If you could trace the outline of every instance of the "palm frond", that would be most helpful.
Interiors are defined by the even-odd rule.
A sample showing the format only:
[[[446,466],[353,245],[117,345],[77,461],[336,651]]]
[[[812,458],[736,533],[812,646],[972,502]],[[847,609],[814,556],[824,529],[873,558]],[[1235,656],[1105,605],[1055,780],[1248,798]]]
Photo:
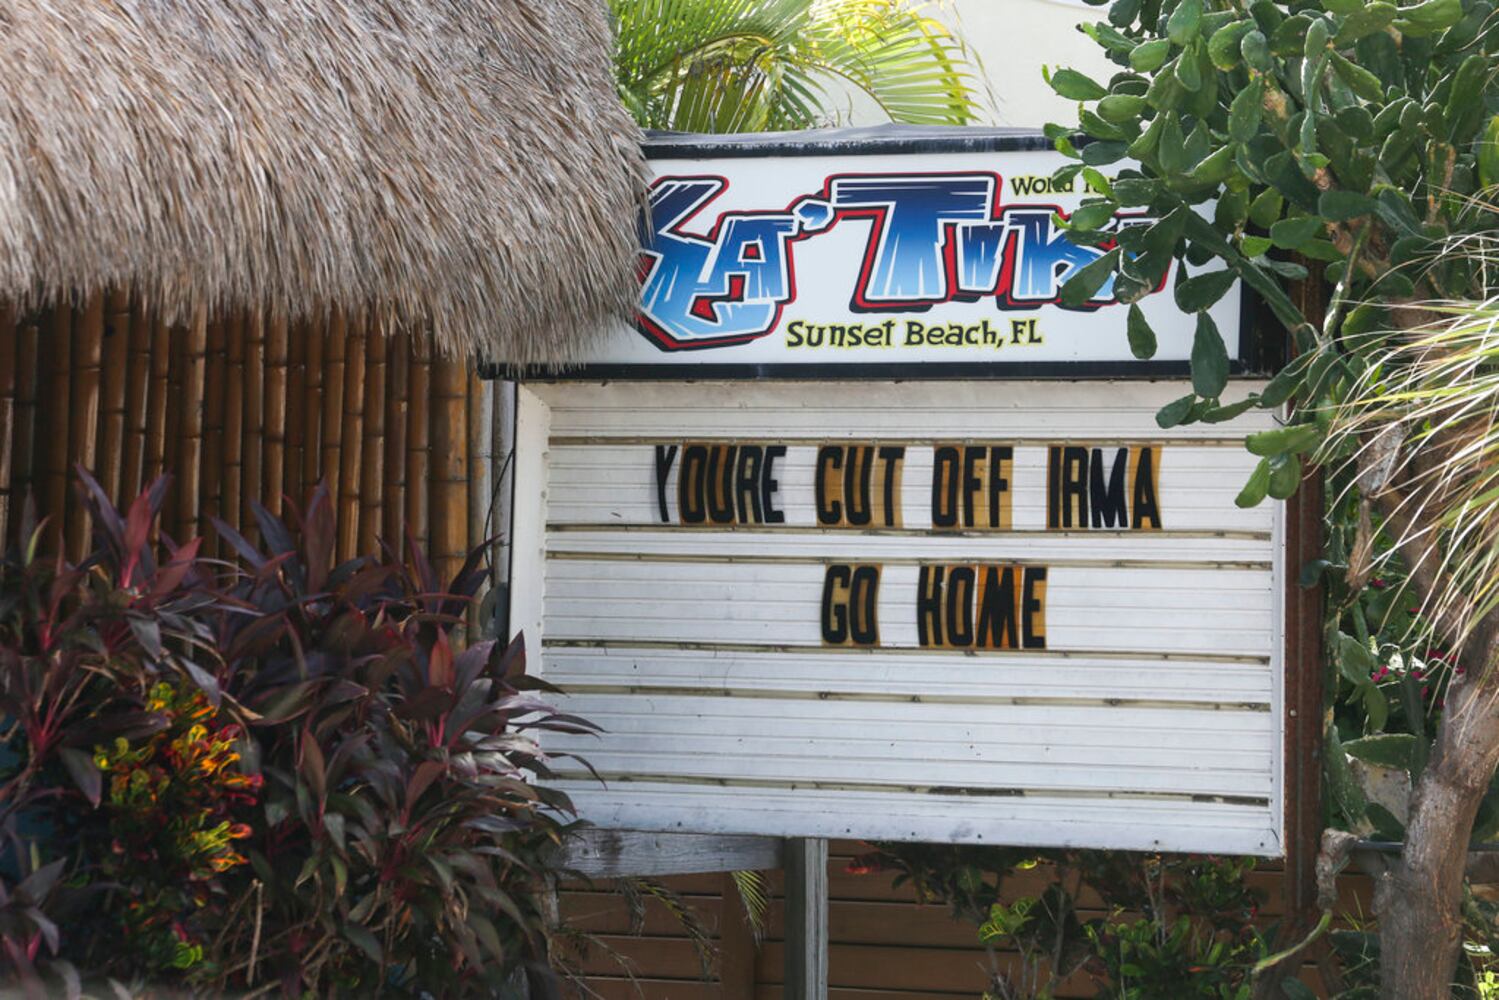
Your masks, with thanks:
[[[755,871],[734,871],[730,873],[745,913],[755,941],[758,946],[764,940],[769,902],[768,886],[762,873]]]
[[[1380,345],[1367,354],[1363,373],[1330,413],[1330,433],[1322,456],[1354,463],[1356,483],[1365,503],[1376,502],[1384,509],[1384,527],[1394,546],[1382,558],[1399,555],[1408,570],[1440,584],[1428,588],[1420,619],[1456,646],[1466,641],[1480,621],[1499,605],[1499,299],[1498,295],[1479,300],[1426,303],[1421,306],[1432,319],[1417,329],[1372,334],[1366,342]]]
[[[968,51],[950,29],[914,0],[612,0],[617,85],[625,104],[644,126],[688,131],[733,132],[798,128],[841,121],[847,117],[836,105],[841,91],[863,93],[896,122],[963,125],[978,117],[981,84]]]

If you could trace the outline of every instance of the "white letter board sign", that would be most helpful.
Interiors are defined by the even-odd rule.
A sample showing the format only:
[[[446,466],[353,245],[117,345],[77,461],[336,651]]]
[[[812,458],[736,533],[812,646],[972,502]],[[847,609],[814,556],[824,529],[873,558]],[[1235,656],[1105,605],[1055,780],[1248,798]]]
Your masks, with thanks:
[[[598,737],[550,734],[546,749],[583,756],[594,771],[562,757],[556,781],[593,825],[633,830],[1279,855],[1283,853],[1282,505],[1240,510],[1233,501],[1254,466],[1243,436],[1275,425],[1275,415],[1254,409],[1228,422],[1161,429],[1155,413],[1183,393],[1194,318],[1176,313],[1169,289],[1141,301],[1160,338],[1161,361],[1130,361],[1122,306],[1101,299],[1083,311],[1025,298],[1046,281],[1025,255],[1068,253],[1041,239],[1053,211],[1071,212],[1082,194],[1039,189],[1061,158],[1023,149],[848,153],[815,148],[791,156],[746,157],[728,141],[719,159],[657,161],[653,203],[668,215],[644,226],[640,329],[611,331],[580,371],[518,387],[510,629],[524,633],[541,677],[565,689],[560,704],[604,729]],[[943,198],[941,226],[912,209],[897,177],[924,177]],[[1238,292],[1215,306],[1217,324],[1238,356]],[[690,244],[663,283],[662,233]],[[913,327],[949,330],[938,343],[906,344]],[[1016,321],[1035,325],[1036,341],[1013,342]],[[960,197],[949,180],[989,177]],[[794,341],[827,326],[820,348]],[[1061,280],[1072,265],[1058,256],[1048,273]],[[1257,388],[1235,381],[1230,400]]]

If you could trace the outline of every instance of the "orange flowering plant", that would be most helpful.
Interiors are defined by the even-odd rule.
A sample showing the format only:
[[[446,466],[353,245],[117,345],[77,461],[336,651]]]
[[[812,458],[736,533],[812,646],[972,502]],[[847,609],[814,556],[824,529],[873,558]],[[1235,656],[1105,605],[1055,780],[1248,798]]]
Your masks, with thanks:
[[[440,580],[414,540],[335,566],[332,504],[323,487],[285,522],[258,507],[255,539],[217,525],[237,564],[200,559],[197,539],[177,545],[155,528],[167,481],[157,481],[122,515],[81,470],[80,484],[94,527],[94,547],[79,563],[38,555],[47,533],[27,514],[21,538],[0,562],[0,988],[18,985],[33,996],[80,993],[92,978],[186,994],[449,996],[552,993],[551,926],[540,899],[572,817],[567,798],[531,780],[550,773],[538,730],[592,731],[588,722],[558,713],[534,692],[546,686],[525,675],[521,643],[462,642],[465,614],[485,577],[480,548],[451,582]]]

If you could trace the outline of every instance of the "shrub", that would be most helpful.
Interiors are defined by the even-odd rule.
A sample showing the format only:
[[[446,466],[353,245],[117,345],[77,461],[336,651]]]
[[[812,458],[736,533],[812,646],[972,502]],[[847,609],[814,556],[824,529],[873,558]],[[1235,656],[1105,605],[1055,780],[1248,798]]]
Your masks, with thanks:
[[[176,547],[154,527],[167,484],[160,479],[121,516],[87,475],[80,474],[94,528],[94,550],[76,566],[37,554],[43,531],[26,520],[25,545],[8,553],[0,570],[0,711],[10,754],[0,768],[0,968],[35,994],[51,981],[78,990],[80,972],[209,993],[277,989],[288,994],[486,995],[528,982],[533,997],[551,991],[549,930],[538,897],[571,807],[565,798],[528,780],[549,774],[537,731],[591,729],[534,696],[519,638],[506,649],[489,640],[458,648],[464,613],[483,580],[480,551],[447,583],[409,538],[404,562],[390,549],[334,566],[332,505],[323,486],[286,523],[257,507],[260,546],[218,523],[239,565],[212,564],[198,557],[197,539]]]

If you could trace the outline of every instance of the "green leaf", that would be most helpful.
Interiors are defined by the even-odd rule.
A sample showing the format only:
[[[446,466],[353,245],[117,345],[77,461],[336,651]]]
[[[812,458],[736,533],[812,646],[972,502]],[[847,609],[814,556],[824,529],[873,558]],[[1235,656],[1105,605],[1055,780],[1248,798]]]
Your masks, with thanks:
[[[1244,35],[1255,26],[1250,20],[1241,20],[1223,27],[1209,38],[1208,53],[1210,60],[1217,69],[1227,72],[1234,70],[1242,60],[1241,45]]]
[[[1184,45],[1199,34],[1203,12],[1203,0],[1181,0],[1168,19],[1166,27],[1167,35],[1174,44]]]
[[[1178,283],[1175,288],[1175,297],[1178,307],[1184,312],[1197,312],[1208,308],[1218,302],[1239,279],[1235,272],[1228,270],[1220,270],[1192,277]]]
[[[1103,201],[1084,204],[1076,209],[1068,220],[1072,228],[1085,231],[1099,229],[1109,221],[1119,209],[1119,205],[1112,201]]]
[[[1059,300],[1062,305],[1074,308],[1084,305],[1097,294],[1117,267],[1121,252],[1116,248],[1081,268],[1065,282],[1060,291]]]
[[[1122,124],[1137,120],[1147,105],[1143,96],[1120,94],[1109,94],[1100,100],[1097,106],[1097,114],[1106,121],[1116,124]]]
[[[1129,346],[1134,357],[1140,360],[1147,360],[1153,357],[1157,350],[1157,337],[1150,326],[1138,304],[1131,304],[1127,319],[1127,331]]]
[[[1284,454],[1300,454],[1311,450],[1319,443],[1324,435],[1323,430],[1316,423],[1303,423],[1276,428],[1251,434],[1246,439],[1246,447],[1252,454],[1267,457]]]
[[[343,925],[343,936],[365,953],[371,960],[377,963],[382,963],[384,959],[383,951],[377,937],[365,927],[356,923],[348,922]]]
[[[1108,94],[1108,90],[1089,77],[1073,69],[1063,68],[1050,75],[1049,82],[1054,91],[1064,99],[1081,101],[1095,101]]]
[[[1162,190],[1162,183],[1156,179],[1138,178],[1123,178],[1113,182],[1112,189],[1114,198],[1123,206],[1136,207],[1149,205]]]
[[[1424,33],[1433,33],[1451,27],[1461,21],[1464,13],[1461,0],[1428,0],[1413,7],[1401,8],[1397,12],[1400,19],[1406,23],[1406,29],[1409,33],[1414,26]]]
[[[1273,244],[1283,249],[1294,250],[1298,249],[1323,231],[1324,223],[1320,218],[1314,216],[1285,219],[1275,223],[1270,227],[1269,234]]]
[[[1334,44],[1340,48],[1349,48],[1360,39],[1382,31],[1393,22],[1397,11],[1393,4],[1374,1],[1345,16],[1334,39]]]
[[[1293,495],[1300,484],[1302,473],[1300,461],[1296,455],[1281,454],[1269,459],[1270,472],[1268,492],[1272,498],[1284,500]]]
[[[1231,420],[1259,404],[1258,396],[1251,395],[1243,400],[1230,404],[1212,408],[1204,412],[1200,418],[1203,423],[1218,423]]]
[[[1245,485],[1235,499],[1236,506],[1245,509],[1255,507],[1265,499],[1268,491],[1270,472],[1268,459],[1261,459],[1256,465]]]
[[[1260,72],[1270,72],[1273,68],[1268,41],[1265,35],[1259,30],[1251,30],[1245,34],[1240,46],[1244,60],[1249,67]]]
[[[1263,110],[1262,106],[1264,85],[1264,77],[1257,78],[1236,96],[1231,103],[1228,124],[1229,138],[1236,142],[1247,142],[1254,137],[1259,128]]]
[[[1204,157],[1189,171],[1188,178],[1195,184],[1216,186],[1224,182],[1233,172],[1233,147],[1226,145]]]
[[[1257,257],[1268,251],[1272,245],[1271,240],[1266,237],[1244,235],[1240,243],[1240,252],[1247,257]]]
[[[1212,318],[1205,312],[1198,312],[1191,357],[1191,368],[1193,389],[1196,394],[1203,397],[1217,399],[1226,386],[1229,370],[1229,361],[1225,344]]]
[[[1326,745],[1325,763],[1329,789],[1335,803],[1350,824],[1356,824],[1365,818],[1367,801],[1352,772],[1348,765],[1346,756],[1335,726],[1329,726],[1325,739]]]
[[[1081,152],[1081,158],[1083,163],[1093,166],[1101,166],[1111,164],[1123,158],[1127,155],[1126,143],[1114,141],[1093,141],[1084,146]]]
[[[1196,400],[1195,394],[1188,394],[1165,405],[1158,412],[1155,419],[1159,427],[1163,429],[1168,429],[1182,424],[1190,413]]]
[[[1174,110],[1166,113],[1160,137],[1159,158],[1162,170],[1169,175],[1182,175],[1194,165],[1186,148],[1186,140],[1181,128],[1179,117]]]
[[[1153,72],[1161,67],[1170,55],[1171,43],[1168,38],[1160,38],[1138,44],[1130,55],[1130,67],[1138,72],[1147,73]]]
[[[1417,737],[1407,733],[1378,733],[1344,743],[1344,751],[1351,756],[1377,766],[1394,769],[1409,770],[1415,753]]]
[[[1378,665],[1373,652],[1361,640],[1340,631],[1337,637],[1336,651],[1338,664],[1341,672],[1351,683],[1361,684],[1369,681],[1371,675]]]
[[[1284,205],[1284,200],[1280,193],[1272,188],[1265,188],[1251,203],[1249,211],[1249,219],[1262,229],[1267,229],[1280,218]]]
[[[1201,89],[1204,81],[1201,66],[1198,59],[1197,47],[1201,42],[1194,41],[1191,46],[1182,53],[1174,64],[1173,72],[1177,80],[1187,91],[1195,93]]]
[[[1335,52],[1331,52],[1333,68],[1340,78],[1359,96],[1371,102],[1378,102],[1383,98],[1384,90],[1382,83],[1377,76]]]
[[[1372,198],[1355,192],[1340,190],[1324,191],[1319,200],[1319,214],[1326,219],[1337,222],[1346,221],[1373,213],[1377,210],[1377,202]]]

